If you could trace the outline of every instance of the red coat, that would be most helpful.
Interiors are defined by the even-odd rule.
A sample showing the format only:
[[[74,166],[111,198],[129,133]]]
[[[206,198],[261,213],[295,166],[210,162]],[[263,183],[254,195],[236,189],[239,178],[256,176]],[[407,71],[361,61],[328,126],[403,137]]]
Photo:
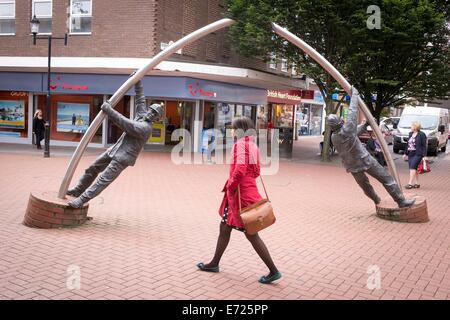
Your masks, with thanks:
[[[256,179],[260,174],[260,159],[259,150],[252,137],[243,137],[234,144],[232,150],[232,159],[230,167],[229,177],[222,191],[225,192],[219,211],[219,215],[223,216],[224,208],[228,204],[228,211],[227,224],[236,227],[243,228],[244,226],[239,215],[239,205],[237,195],[237,188],[240,184],[241,201],[242,209],[262,199],[256,184]]]

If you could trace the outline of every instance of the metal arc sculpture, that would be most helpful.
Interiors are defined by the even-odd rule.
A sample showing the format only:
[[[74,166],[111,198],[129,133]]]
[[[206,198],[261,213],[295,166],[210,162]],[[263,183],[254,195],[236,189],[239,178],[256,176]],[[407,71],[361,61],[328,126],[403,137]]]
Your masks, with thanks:
[[[284,38],[299,48],[307,54],[325,69],[341,86],[351,97],[351,85],[335,67],[314,49],[305,42],[290,32],[286,29],[281,27],[275,23],[272,23],[272,27],[275,33]],[[358,104],[367,120],[369,124],[372,128],[377,138],[381,144],[382,150],[390,173],[396,181],[401,191],[403,189],[392,157],[387,144],[379,127],[362,98],[358,96]]]
[[[113,108],[130,89],[150,71],[160,63],[179,50],[191,43],[202,38],[211,33],[231,25],[236,22],[231,19],[222,19],[195,31],[177,41],[165,49],[149,60],[147,64],[141,68],[120,87],[108,101]],[[98,129],[106,116],[104,112],[100,111],[87,130],[76,149],[70,161],[64,177],[58,192],[58,198],[63,199],[65,198],[69,185],[72,179],[77,166],[87,146],[92,139]]]
[[[210,24],[193,32],[177,41],[165,49],[149,60],[147,64],[141,68],[120,87],[108,101],[114,107],[127,92],[151,70],[174,53],[191,43],[202,38],[211,33],[234,24],[234,20],[226,18]],[[314,49],[302,40],[285,29],[274,23],[271,24],[275,33],[284,38],[305,52],[325,69],[342,87],[345,91],[351,95],[351,85],[342,75],[339,71]],[[87,146],[102,123],[106,115],[101,110],[84,135],[76,149],[70,161],[58,193],[58,198],[64,199],[70,183],[72,179],[77,166]],[[368,122],[373,129],[378,139],[381,143],[382,149],[390,172],[401,188],[400,181],[392,158],[382,134],[376,122],[363,100],[359,97],[358,102]]]

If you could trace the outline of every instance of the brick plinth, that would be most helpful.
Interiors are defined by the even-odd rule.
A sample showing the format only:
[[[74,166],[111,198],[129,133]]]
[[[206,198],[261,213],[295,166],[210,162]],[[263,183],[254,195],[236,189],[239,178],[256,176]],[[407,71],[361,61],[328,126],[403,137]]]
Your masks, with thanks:
[[[24,219],[23,224],[29,227],[48,229],[52,228],[73,227],[79,226],[83,224],[88,220],[91,219],[87,216],[89,205],[85,204],[81,209],[74,209],[67,205],[70,199],[59,199],[56,192],[32,192],[30,195],[29,200]]]
[[[399,208],[392,198],[387,198],[382,200],[380,204],[376,206],[376,211],[379,218],[395,221],[401,222],[416,223],[421,223],[429,221],[426,199],[424,197],[411,194],[404,194],[408,199],[413,198],[417,199],[414,205],[408,208]]]

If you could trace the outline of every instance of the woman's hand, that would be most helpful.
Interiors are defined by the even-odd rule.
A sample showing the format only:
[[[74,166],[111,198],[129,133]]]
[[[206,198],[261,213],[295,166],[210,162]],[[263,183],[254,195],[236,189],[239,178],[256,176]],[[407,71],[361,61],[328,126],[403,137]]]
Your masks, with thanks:
[[[408,157],[405,153],[403,156],[403,160],[406,161],[408,160]]]

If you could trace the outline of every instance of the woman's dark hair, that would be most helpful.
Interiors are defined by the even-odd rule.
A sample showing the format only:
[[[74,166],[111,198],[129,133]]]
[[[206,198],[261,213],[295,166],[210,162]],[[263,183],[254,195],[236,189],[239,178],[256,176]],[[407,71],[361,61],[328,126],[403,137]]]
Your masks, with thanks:
[[[246,117],[241,117],[235,119],[232,124],[232,128],[235,130],[239,130],[240,129],[244,131],[245,132],[248,130],[255,129],[255,127],[252,120],[250,118]]]
[[[236,130],[235,131],[235,134],[238,139],[243,138],[241,137],[252,136],[256,134],[256,132],[255,127],[253,122],[250,118],[246,117],[241,117],[235,119],[232,124],[232,129]]]

